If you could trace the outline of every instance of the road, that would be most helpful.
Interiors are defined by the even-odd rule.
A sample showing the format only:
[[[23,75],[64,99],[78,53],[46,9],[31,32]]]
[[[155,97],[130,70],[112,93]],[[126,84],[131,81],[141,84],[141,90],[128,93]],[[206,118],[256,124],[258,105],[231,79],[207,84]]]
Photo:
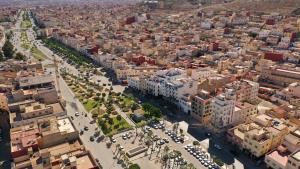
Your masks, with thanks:
[[[85,147],[90,151],[93,156],[99,160],[104,169],[121,169],[122,167],[118,164],[117,164],[113,158],[113,154],[112,150],[107,148],[104,139],[102,142],[90,141],[90,137],[95,133],[95,128],[98,128],[96,124],[90,124],[91,117],[84,117],[84,115],[81,115],[82,112],[86,112],[84,106],[80,102],[80,101],[75,98],[74,95],[63,79],[59,76],[59,85],[61,93],[62,98],[66,101],[66,105],[65,109],[66,109],[68,115],[74,117],[73,123],[75,127],[78,131],[83,130],[84,126],[86,126],[90,129],[87,131],[85,131],[83,135],[80,135],[80,139],[81,139]],[[38,49],[42,51],[48,58],[42,61],[42,65],[53,64],[53,57],[57,57],[57,60],[61,60],[57,55],[53,55],[53,52],[43,46],[40,42],[35,40],[34,30],[30,29],[27,31],[27,35],[30,41],[38,47]],[[27,53],[21,46],[20,31],[14,31],[13,38],[13,44],[17,50],[17,51],[21,52],[27,56],[27,57],[31,57],[28,51]],[[78,73],[77,69],[70,65],[64,62],[61,62],[64,64],[59,64],[59,68],[66,67],[73,73]],[[53,76],[55,76],[55,69],[52,67],[46,68],[46,72],[52,72]],[[20,28],[21,19],[20,17],[16,24],[16,30]],[[80,112],[80,116],[75,118],[75,112]]]
[[[95,124],[90,124],[91,118],[92,117],[84,117],[81,113],[81,112],[85,112],[85,110],[83,106],[80,102],[79,100],[74,98],[74,95],[65,82],[61,77],[59,85],[60,83],[61,94],[66,102],[66,106],[67,114],[74,117],[73,123],[75,127],[78,131],[83,130],[84,126],[88,126],[89,130],[84,132],[84,134],[80,136],[81,139],[86,148],[91,152],[94,157],[99,159],[103,168],[112,169],[120,169],[121,167],[120,165],[116,164],[114,160],[113,159],[113,153],[111,149],[106,148],[106,143],[103,141],[99,143],[95,142],[97,141],[92,142],[89,140],[91,135],[92,136],[95,132],[95,128],[98,126]],[[80,116],[79,117],[75,117],[75,112],[80,112]]]

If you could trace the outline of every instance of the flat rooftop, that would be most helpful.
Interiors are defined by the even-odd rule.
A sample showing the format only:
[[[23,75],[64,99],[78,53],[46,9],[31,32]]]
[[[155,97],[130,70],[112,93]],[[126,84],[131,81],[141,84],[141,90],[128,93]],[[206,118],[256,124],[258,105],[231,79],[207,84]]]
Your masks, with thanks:
[[[284,166],[287,164],[288,158],[288,153],[281,153],[277,150],[274,151],[267,155],[267,157],[272,159],[281,165]]]
[[[298,161],[300,161],[300,150],[298,150],[298,151],[292,154],[292,157]]]
[[[63,118],[65,119],[61,119],[57,121],[58,125],[58,128],[60,132],[65,132],[70,133],[75,131],[74,126],[73,128],[71,121],[67,118]]]
[[[35,76],[23,77],[19,79],[19,83],[20,87],[23,87],[35,85],[48,83],[52,83],[53,81],[53,77],[50,75],[41,75],[39,76]]]
[[[85,156],[82,156],[78,158],[77,158],[76,162],[77,166],[76,167],[77,169],[81,169],[94,168],[94,166],[92,162],[92,161],[88,155],[83,155]]]

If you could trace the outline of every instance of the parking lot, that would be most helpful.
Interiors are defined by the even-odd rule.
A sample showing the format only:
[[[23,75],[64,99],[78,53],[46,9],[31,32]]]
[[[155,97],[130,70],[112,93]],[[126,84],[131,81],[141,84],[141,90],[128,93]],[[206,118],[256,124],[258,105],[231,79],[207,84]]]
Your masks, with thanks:
[[[150,131],[153,142],[148,150],[148,152],[140,154],[129,159],[134,163],[136,162],[140,164],[142,168],[161,168],[160,158],[163,153],[164,147],[167,145],[171,152],[172,150],[179,151],[181,155],[179,157],[171,159],[169,163],[170,166],[177,165],[185,165],[191,163],[197,168],[202,169],[215,169],[219,168],[212,160],[209,154],[201,145],[197,146],[192,145],[194,138],[190,136],[186,133],[174,132],[172,129],[172,124],[165,123],[165,125],[155,124],[156,125],[146,126],[137,130],[137,135],[135,130],[133,130],[115,135],[114,137],[115,141],[114,145],[120,144],[121,149],[122,149],[126,152],[130,150],[139,146],[146,146],[145,141],[146,141],[145,137],[148,137]],[[152,154],[150,158],[150,156],[152,150]],[[215,147],[217,150],[218,146]],[[142,132],[142,137],[140,136]]]

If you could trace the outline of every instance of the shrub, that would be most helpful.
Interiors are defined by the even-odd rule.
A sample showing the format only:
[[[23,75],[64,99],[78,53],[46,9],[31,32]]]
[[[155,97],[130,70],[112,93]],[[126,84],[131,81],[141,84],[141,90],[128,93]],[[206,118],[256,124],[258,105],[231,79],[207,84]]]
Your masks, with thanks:
[[[222,166],[224,165],[224,162],[221,160],[217,158],[214,158],[214,161],[217,165]]]
[[[121,115],[117,115],[116,119],[119,121],[121,121],[122,118]]]
[[[129,169],[140,169],[140,166],[137,164],[133,164],[129,166]]]

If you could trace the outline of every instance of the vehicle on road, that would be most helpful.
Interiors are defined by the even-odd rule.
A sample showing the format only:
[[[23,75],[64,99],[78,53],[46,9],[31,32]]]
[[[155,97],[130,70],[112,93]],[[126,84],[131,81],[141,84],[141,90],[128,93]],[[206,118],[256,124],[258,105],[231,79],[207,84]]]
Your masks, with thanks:
[[[85,131],[88,131],[89,129],[86,125],[84,128]]]
[[[97,141],[97,143],[101,142],[105,137],[103,136],[105,135],[102,135],[98,137],[96,141]]]
[[[209,137],[211,136],[211,133],[207,132],[205,135]]]
[[[75,115],[77,117],[80,115],[79,112],[76,112]]]
[[[96,131],[94,134],[94,137],[98,137],[100,135],[100,131]]]
[[[96,121],[95,120],[91,120],[90,123],[90,124],[94,124]]]
[[[220,145],[216,144],[214,144],[214,147],[219,150],[223,149],[222,148]]]
[[[94,141],[94,137],[92,136],[90,136],[90,141]]]

